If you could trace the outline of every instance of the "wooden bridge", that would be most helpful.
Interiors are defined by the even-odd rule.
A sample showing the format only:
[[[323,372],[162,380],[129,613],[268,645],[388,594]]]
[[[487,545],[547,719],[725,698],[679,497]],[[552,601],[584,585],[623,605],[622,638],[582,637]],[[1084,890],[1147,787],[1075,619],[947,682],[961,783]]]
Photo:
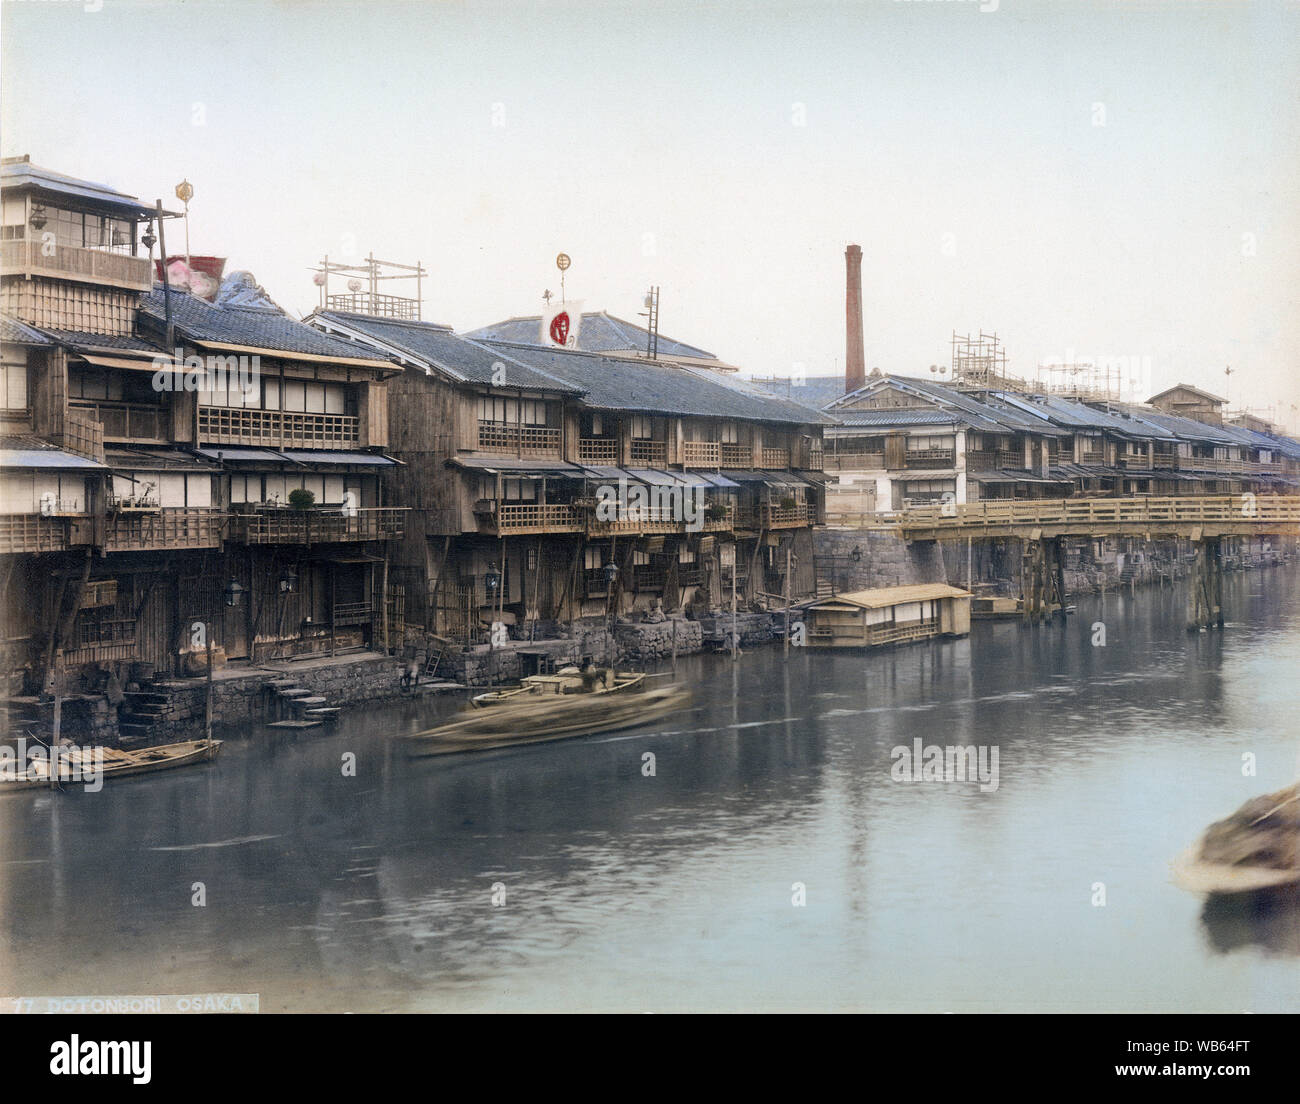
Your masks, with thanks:
[[[938,503],[901,511],[893,520],[894,527],[908,540],[939,540],[990,537],[1016,537],[1033,540],[1054,537],[1130,536],[1197,540],[1214,536],[1300,535],[1300,497],[1241,495],[1153,498],[1095,498],[988,501],[972,504]]]
[[[1150,498],[1095,498],[994,501],[959,505],[948,501],[909,509],[893,517],[891,525],[906,541],[1016,539],[1024,541],[1022,604],[1025,620],[1047,620],[1054,604],[1065,621],[1064,539],[1121,536],[1149,539],[1183,539],[1192,542],[1195,559],[1188,596],[1188,629],[1223,627],[1221,538],[1244,536],[1300,536],[1300,496],[1245,495]]]

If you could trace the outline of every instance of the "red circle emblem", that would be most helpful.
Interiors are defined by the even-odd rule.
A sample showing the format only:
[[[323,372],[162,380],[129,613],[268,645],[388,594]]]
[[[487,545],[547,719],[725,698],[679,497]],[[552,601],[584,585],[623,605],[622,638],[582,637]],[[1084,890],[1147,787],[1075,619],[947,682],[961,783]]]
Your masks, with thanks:
[[[570,326],[570,318],[567,311],[561,311],[553,317],[550,324],[549,333],[551,340],[560,346],[566,344]]]

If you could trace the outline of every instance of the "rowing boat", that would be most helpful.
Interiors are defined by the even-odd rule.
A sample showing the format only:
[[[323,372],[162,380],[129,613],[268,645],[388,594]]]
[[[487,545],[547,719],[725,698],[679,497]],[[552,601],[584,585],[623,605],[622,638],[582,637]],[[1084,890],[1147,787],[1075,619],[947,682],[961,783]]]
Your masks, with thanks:
[[[647,676],[642,672],[628,672],[620,673],[608,670],[603,680],[592,689],[587,689],[580,672],[574,667],[553,675],[537,675],[524,677],[518,686],[507,687],[475,695],[470,702],[477,707],[496,705],[534,695],[577,694],[605,695],[632,692],[642,688]]]
[[[97,762],[102,762],[102,778],[119,777],[160,771],[215,759],[223,741],[196,740],[180,742],[136,750],[108,748],[76,748],[68,750],[59,756],[58,784],[79,784],[93,779]],[[23,769],[10,772],[0,772],[0,792],[51,786],[49,758],[32,759]]]
[[[503,703],[491,709],[462,713],[449,723],[403,738],[407,753],[412,758],[488,750],[566,739],[599,732],[608,732],[643,725],[684,707],[690,699],[690,691],[664,687],[625,697],[593,694],[529,696],[523,700]]]
[[[1212,824],[1194,844],[1174,860],[1171,867],[1175,883],[1189,891],[1216,894],[1247,893],[1300,883],[1300,782],[1285,789],[1251,799],[1231,816]]]

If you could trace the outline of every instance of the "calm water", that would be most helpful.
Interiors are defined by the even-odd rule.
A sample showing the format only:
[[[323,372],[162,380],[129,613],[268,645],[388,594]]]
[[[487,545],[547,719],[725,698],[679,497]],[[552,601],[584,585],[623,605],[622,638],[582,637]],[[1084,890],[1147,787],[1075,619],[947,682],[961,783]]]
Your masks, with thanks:
[[[680,662],[679,678],[696,686],[695,708],[642,730],[454,761],[405,761],[388,736],[428,724],[456,703],[432,700],[354,712],[331,734],[262,732],[229,740],[217,765],[107,784],[101,794],[32,792],[0,797],[0,994],[259,992],[263,1010],[614,1009],[1133,1010],[1300,1010],[1300,907],[1284,898],[1262,909],[1214,906],[1169,884],[1167,863],[1213,819],[1296,778],[1300,703],[1300,574],[1288,568],[1229,577],[1225,634],[1186,635],[1182,590],[1085,600],[1065,630],[978,623],[970,639],[861,656],[755,649],[739,661],[705,655]],[[999,747],[1000,788],[893,781],[891,748],[922,741]],[[1090,645],[1092,622],[1105,621],[1107,646]],[[191,905],[191,883],[206,884],[207,906]],[[1256,755],[1257,777],[1242,777],[1242,753]],[[357,778],[342,776],[345,752],[357,755]],[[806,886],[806,907],[791,905],[794,882]],[[655,753],[655,777],[642,776],[643,752]],[[1105,883],[1106,906],[1092,904],[1096,882]],[[492,905],[494,883],[504,885],[505,905]]]

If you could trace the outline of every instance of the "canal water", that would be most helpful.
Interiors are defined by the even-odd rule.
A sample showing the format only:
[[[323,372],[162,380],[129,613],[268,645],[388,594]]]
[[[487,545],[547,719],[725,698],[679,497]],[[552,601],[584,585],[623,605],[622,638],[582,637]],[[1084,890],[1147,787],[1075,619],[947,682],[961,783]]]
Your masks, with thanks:
[[[350,711],[335,731],[236,733],[214,765],[107,783],[99,794],[30,792],[0,797],[0,995],[259,993],[262,1010],[608,1010],[1295,1011],[1300,1008],[1300,906],[1294,896],[1211,904],[1170,884],[1167,863],[1212,820],[1297,777],[1300,700],[1300,571],[1288,566],[1227,578],[1225,632],[1188,635],[1180,587],[1084,599],[1064,629],[977,622],[970,639],[835,656],[777,648],[680,660],[676,677],[695,688],[692,708],[643,729],[458,760],[406,760],[390,736],[434,723],[457,703],[432,699]],[[896,780],[893,749],[917,742],[998,750],[998,785]]]

